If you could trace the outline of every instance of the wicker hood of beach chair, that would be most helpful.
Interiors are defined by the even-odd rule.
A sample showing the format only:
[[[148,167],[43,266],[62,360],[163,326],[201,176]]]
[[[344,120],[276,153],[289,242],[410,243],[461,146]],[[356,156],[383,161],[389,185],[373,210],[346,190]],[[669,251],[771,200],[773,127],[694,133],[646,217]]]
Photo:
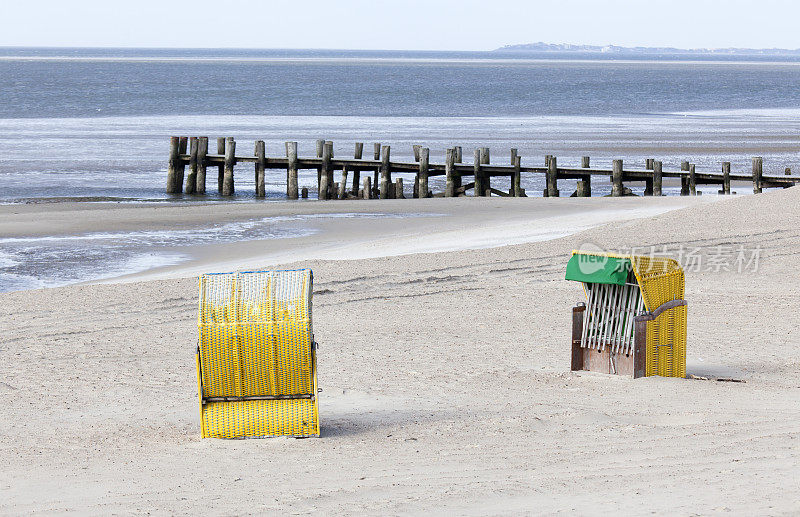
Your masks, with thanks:
[[[205,274],[199,278],[200,293],[198,323],[197,371],[202,438],[236,438],[281,436],[302,437],[318,437],[319,433],[316,369],[316,344],[313,339],[312,324],[312,299],[313,283],[311,270],[292,270]]]
[[[566,279],[583,283],[586,302],[578,303],[573,309],[572,348],[571,370],[585,370],[639,377],[649,376],[686,377],[687,303],[684,299],[684,271],[673,258],[574,251],[567,265]]]

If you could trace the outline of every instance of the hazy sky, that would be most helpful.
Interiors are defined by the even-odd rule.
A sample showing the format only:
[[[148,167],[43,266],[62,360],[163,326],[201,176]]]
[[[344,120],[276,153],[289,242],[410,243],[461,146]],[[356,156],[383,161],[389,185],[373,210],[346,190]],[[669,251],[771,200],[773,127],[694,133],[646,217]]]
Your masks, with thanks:
[[[398,49],[488,50],[507,44],[534,42],[690,47],[800,47],[800,2],[793,0],[717,0],[575,0],[553,1],[498,0],[417,0],[401,1],[361,0],[289,1],[227,0],[134,0],[123,2],[104,0],[2,0],[0,7],[0,46],[99,46]]]

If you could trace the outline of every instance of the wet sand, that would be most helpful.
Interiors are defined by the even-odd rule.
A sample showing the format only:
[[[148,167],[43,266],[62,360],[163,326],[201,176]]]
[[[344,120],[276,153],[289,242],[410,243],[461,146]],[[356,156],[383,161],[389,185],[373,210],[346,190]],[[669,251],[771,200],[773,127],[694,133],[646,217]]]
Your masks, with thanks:
[[[123,281],[196,275],[204,272],[255,268],[313,259],[339,260],[371,258],[416,253],[485,248],[558,238],[604,223],[646,217],[698,203],[708,203],[720,199],[714,196],[701,198],[543,199],[464,198],[448,199],[349,201],[327,202],[287,202],[202,204],[198,203],[133,205],[65,203],[61,204],[0,206],[0,235],[12,238],[35,238],[66,237],[72,246],[81,246],[81,236],[115,235],[120,243],[130,234],[129,255],[146,254],[181,257],[180,263],[114,276],[103,281]],[[254,225],[259,225],[237,237],[230,234],[242,225]],[[146,244],[148,234],[158,233],[157,244]],[[292,238],[273,238],[275,234],[289,234]],[[208,238],[210,230],[217,238]]]

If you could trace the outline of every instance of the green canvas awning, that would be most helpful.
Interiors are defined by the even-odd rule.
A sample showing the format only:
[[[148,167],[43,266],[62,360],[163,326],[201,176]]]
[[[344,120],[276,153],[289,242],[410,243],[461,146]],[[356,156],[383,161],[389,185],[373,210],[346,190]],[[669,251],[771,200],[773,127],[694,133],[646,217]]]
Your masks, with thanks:
[[[630,259],[624,258],[620,258],[589,254],[584,254],[576,253],[570,259],[567,265],[566,272],[566,280],[570,280],[591,283],[625,285],[628,276],[628,273],[631,269]]]

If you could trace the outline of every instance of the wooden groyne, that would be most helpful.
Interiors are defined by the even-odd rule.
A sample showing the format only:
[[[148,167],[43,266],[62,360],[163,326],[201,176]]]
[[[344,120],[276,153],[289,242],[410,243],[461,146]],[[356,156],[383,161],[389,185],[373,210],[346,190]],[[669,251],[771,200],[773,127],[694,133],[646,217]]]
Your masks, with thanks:
[[[255,142],[253,156],[236,155],[236,141],[232,138],[216,138],[216,154],[209,154],[208,137],[171,137],[166,193],[206,194],[208,168],[217,169],[217,190],[223,196],[235,195],[234,168],[239,163],[254,163],[255,197],[265,197],[265,169],[286,170],[286,195],[290,200],[308,196],[308,189],[299,187],[298,175],[299,170],[316,170],[318,199],[383,199],[404,198],[403,175],[413,175],[413,197],[453,197],[467,195],[525,197],[527,193],[520,187],[522,175],[543,174],[545,179],[544,197],[559,197],[558,180],[577,179],[577,188],[573,196],[588,197],[592,196],[592,176],[602,176],[610,178],[612,196],[623,196],[631,192],[623,185],[627,182],[645,182],[644,195],[661,196],[663,178],[680,178],[682,195],[697,195],[696,185],[720,185],[719,194],[731,194],[731,181],[752,181],[754,194],[765,188],[785,188],[793,186],[800,178],[789,174],[789,168],[784,176],[764,176],[762,157],[752,158],[752,172],[732,172],[730,162],[722,162],[720,173],[696,172],[694,164],[684,161],[679,170],[664,170],[661,161],[647,158],[645,169],[624,168],[622,160],[613,160],[611,169],[591,168],[589,156],[582,157],[580,166],[567,166],[560,164],[555,156],[546,155],[543,166],[522,166],[522,160],[516,149],[510,149],[508,165],[491,164],[489,147],[475,148],[472,163],[463,163],[462,148],[458,146],[447,149],[443,163],[431,163],[429,148],[413,145],[415,162],[390,161],[391,146],[373,143],[373,158],[364,158],[364,143],[355,143],[353,158],[334,158],[332,141],[316,141],[316,157],[299,158],[297,142],[285,142],[285,157],[266,157],[265,143],[261,139]],[[429,178],[445,175],[445,189],[441,192],[431,192]],[[510,188],[507,192],[491,187],[492,178],[510,178]]]

